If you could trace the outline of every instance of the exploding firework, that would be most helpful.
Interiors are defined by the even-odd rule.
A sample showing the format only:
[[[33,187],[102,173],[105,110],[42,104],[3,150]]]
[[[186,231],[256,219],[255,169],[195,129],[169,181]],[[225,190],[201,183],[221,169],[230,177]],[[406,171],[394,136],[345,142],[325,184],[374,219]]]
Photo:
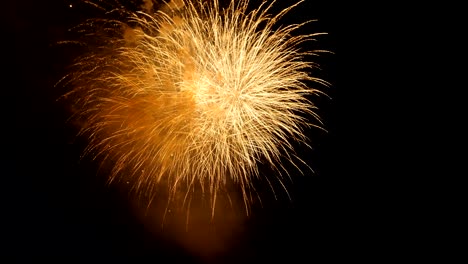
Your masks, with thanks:
[[[276,181],[282,185],[286,171],[281,164],[285,158],[293,164],[301,161],[294,153],[291,141],[308,142],[302,129],[307,126],[322,126],[309,95],[324,93],[310,85],[327,86],[326,82],[309,74],[317,65],[304,58],[318,54],[321,50],[305,51],[299,48],[300,44],[322,34],[294,35],[294,31],[304,24],[299,24],[277,27],[277,22],[300,2],[274,15],[268,14],[274,2],[263,2],[257,9],[249,10],[249,0],[232,1],[223,8],[217,0],[205,1],[172,0],[166,3],[144,1],[140,11],[131,11],[120,6],[106,11],[108,18],[88,20],[76,28],[86,41],[80,41],[93,48],[88,54],[78,59],[72,71],[63,80],[72,90],[64,96],[73,103],[74,117],[81,125],[80,134],[86,136],[89,143],[84,153],[98,159],[109,169],[109,182],[128,182],[133,189],[148,196],[161,192],[168,193],[169,200],[180,199],[185,203],[196,188],[207,197],[214,212],[218,193],[226,189],[227,184],[238,186],[248,214],[250,204],[256,195],[253,180],[261,176],[258,168],[260,163],[267,164],[277,172]],[[272,179],[264,178],[271,187]],[[90,2],[98,8],[106,8]]]

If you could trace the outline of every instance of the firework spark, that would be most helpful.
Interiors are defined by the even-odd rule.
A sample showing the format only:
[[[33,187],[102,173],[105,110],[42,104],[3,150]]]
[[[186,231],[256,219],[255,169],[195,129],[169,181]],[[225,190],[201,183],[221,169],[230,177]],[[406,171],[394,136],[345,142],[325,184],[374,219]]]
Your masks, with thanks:
[[[129,182],[135,191],[151,196],[158,192],[167,192],[170,201],[183,192],[181,200],[188,203],[191,193],[198,188],[208,197],[214,213],[217,196],[229,182],[240,187],[247,214],[255,192],[252,179],[259,177],[258,163],[267,163],[278,172],[277,182],[283,183],[281,158],[297,163],[291,141],[308,142],[302,130],[306,126],[321,126],[314,103],[307,99],[310,95],[322,93],[319,89],[310,87],[311,82],[324,87],[328,83],[309,74],[318,66],[304,58],[318,54],[320,50],[304,51],[299,48],[300,44],[321,34],[294,35],[293,31],[304,25],[300,23],[277,28],[276,23],[301,1],[275,15],[268,14],[274,2],[264,2],[256,9],[249,11],[249,0],[232,1],[223,9],[218,0],[204,1],[172,0],[168,3],[158,5],[145,0],[141,11],[131,11],[120,8],[107,10],[107,15],[125,18],[93,19],[82,24],[76,29],[92,41],[85,44],[99,43],[89,54],[78,59],[72,72],[64,79],[73,89],[65,96],[73,101],[75,116],[81,123],[81,134],[86,136],[89,143],[85,153],[110,165],[109,181]],[[310,118],[318,122],[309,123]]]

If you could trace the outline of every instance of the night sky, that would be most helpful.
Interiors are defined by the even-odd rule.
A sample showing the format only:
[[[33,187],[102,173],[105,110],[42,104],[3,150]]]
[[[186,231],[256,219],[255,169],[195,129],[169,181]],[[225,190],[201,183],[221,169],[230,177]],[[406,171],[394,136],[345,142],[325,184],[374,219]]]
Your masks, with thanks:
[[[6,243],[2,250],[16,258],[18,263],[37,263],[41,260],[58,260],[62,263],[158,263],[164,260],[179,263],[204,263],[175,243],[150,233],[129,208],[129,203],[121,191],[105,185],[96,175],[96,166],[88,162],[79,162],[84,140],[74,138],[75,129],[66,123],[67,113],[56,99],[62,91],[53,85],[66,71],[65,67],[78,52],[70,48],[58,47],[54,44],[67,36],[67,29],[89,17],[90,13],[76,7],[70,8],[74,1],[57,0],[53,1],[12,0],[3,5],[2,12],[3,48],[5,80],[2,84],[5,121],[4,126],[6,149],[2,175],[3,215]],[[308,1],[286,18],[299,21],[319,19],[308,29],[329,32],[320,39],[320,47],[336,53],[319,59],[323,69],[322,77],[333,84],[327,92],[332,99],[320,98],[318,104],[328,133],[316,130],[307,132],[312,139],[313,150],[299,149],[316,173],[302,177],[294,175],[294,183],[289,186],[293,201],[285,199],[269,203],[265,208],[255,207],[252,216],[243,223],[243,240],[209,263],[264,263],[281,259],[291,263],[310,263],[324,258],[328,261],[368,258],[368,251],[379,252],[381,248],[377,238],[384,232],[379,224],[379,204],[374,200],[377,189],[369,190],[364,173],[369,173],[368,160],[361,159],[358,149],[360,122],[355,118],[359,108],[351,100],[357,93],[353,77],[345,69],[352,54],[353,36],[358,37],[347,18],[335,12],[339,5],[332,1]],[[278,1],[278,6],[285,5],[286,1]]]

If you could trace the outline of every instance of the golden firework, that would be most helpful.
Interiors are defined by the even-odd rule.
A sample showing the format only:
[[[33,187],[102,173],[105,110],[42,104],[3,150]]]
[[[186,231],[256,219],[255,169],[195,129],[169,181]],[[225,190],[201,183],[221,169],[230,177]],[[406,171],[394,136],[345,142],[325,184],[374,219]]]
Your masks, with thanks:
[[[254,190],[253,179],[260,176],[258,162],[266,162],[278,172],[277,181],[282,184],[282,162],[284,157],[294,163],[292,141],[307,142],[303,130],[304,126],[320,126],[320,120],[308,95],[322,93],[309,85],[326,86],[326,82],[309,74],[317,66],[304,58],[318,54],[321,50],[305,51],[299,48],[300,44],[322,34],[296,35],[292,32],[308,22],[278,27],[277,22],[301,1],[275,15],[269,14],[274,1],[269,4],[265,1],[257,8],[249,11],[249,0],[232,1],[223,9],[218,0],[204,1],[174,0],[160,5],[145,1],[141,11],[133,12],[119,8],[108,11],[109,17],[113,14],[125,15],[123,19],[92,19],[79,26],[78,30],[98,45],[89,54],[78,59],[72,72],[65,78],[73,89],[66,97],[72,99],[76,110],[75,117],[81,121],[81,134],[87,136],[89,144],[84,152],[110,165],[109,181],[128,181],[135,190],[150,196],[157,192],[167,192],[171,201],[182,192],[184,202],[196,188],[200,189],[209,199],[214,212],[217,195],[230,181],[240,187],[247,214]]]

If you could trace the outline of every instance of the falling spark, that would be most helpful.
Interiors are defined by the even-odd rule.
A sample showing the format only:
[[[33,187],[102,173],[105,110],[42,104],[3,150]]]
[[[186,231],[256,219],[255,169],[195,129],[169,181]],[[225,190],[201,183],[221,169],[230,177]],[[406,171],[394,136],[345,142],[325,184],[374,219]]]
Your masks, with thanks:
[[[73,89],[63,97],[71,102],[75,110],[74,117],[81,125],[80,135],[84,135],[88,141],[84,154],[100,160],[109,169],[109,182],[123,182],[142,195],[153,196],[159,192],[166,192],[170,201],[182,195],[183,204],[190,204],[191,195],[198,189],[208,198],[213,214],[218,194],[229,184],[239,186],[247,214],[256,193],[253,179],[261,177],[258,164],[269,164],[277,173],[276,180],[286,191],[283,174],[289,175],[282,163],[284,158],[297,167],[301,159],[295,155],[292,142],[297,141],[307,144],[304,128],[310,126],[321,128],[322,124],[309,95],[325,94],[316,87],[327,86],[327,82],[310,74],[318,65],[305,59],[324,50],[304,51],[298,46],[322,34],[294,35],[294,31],[311,21],[279,27],[275,25],[284,15],[303,1],[298,2],[275,15],[268,14],[275,1],[265,1],[256,9],[249,11],[249,0],[232,1],[223,9],[218,0],[202,1],[175,0],[159,5],[145,0],[140,11],[130,11],[120,6],[106,11],[109,18],[89,20],[74,29],[91,41],[81,43],[91,46],[98,42],[97,47],[77,60],[72,71],[61,82]],[[273,188],[272,181],[265,177],[266,182]],[[92,2],[88,2],[102,9],[106,9]]]

